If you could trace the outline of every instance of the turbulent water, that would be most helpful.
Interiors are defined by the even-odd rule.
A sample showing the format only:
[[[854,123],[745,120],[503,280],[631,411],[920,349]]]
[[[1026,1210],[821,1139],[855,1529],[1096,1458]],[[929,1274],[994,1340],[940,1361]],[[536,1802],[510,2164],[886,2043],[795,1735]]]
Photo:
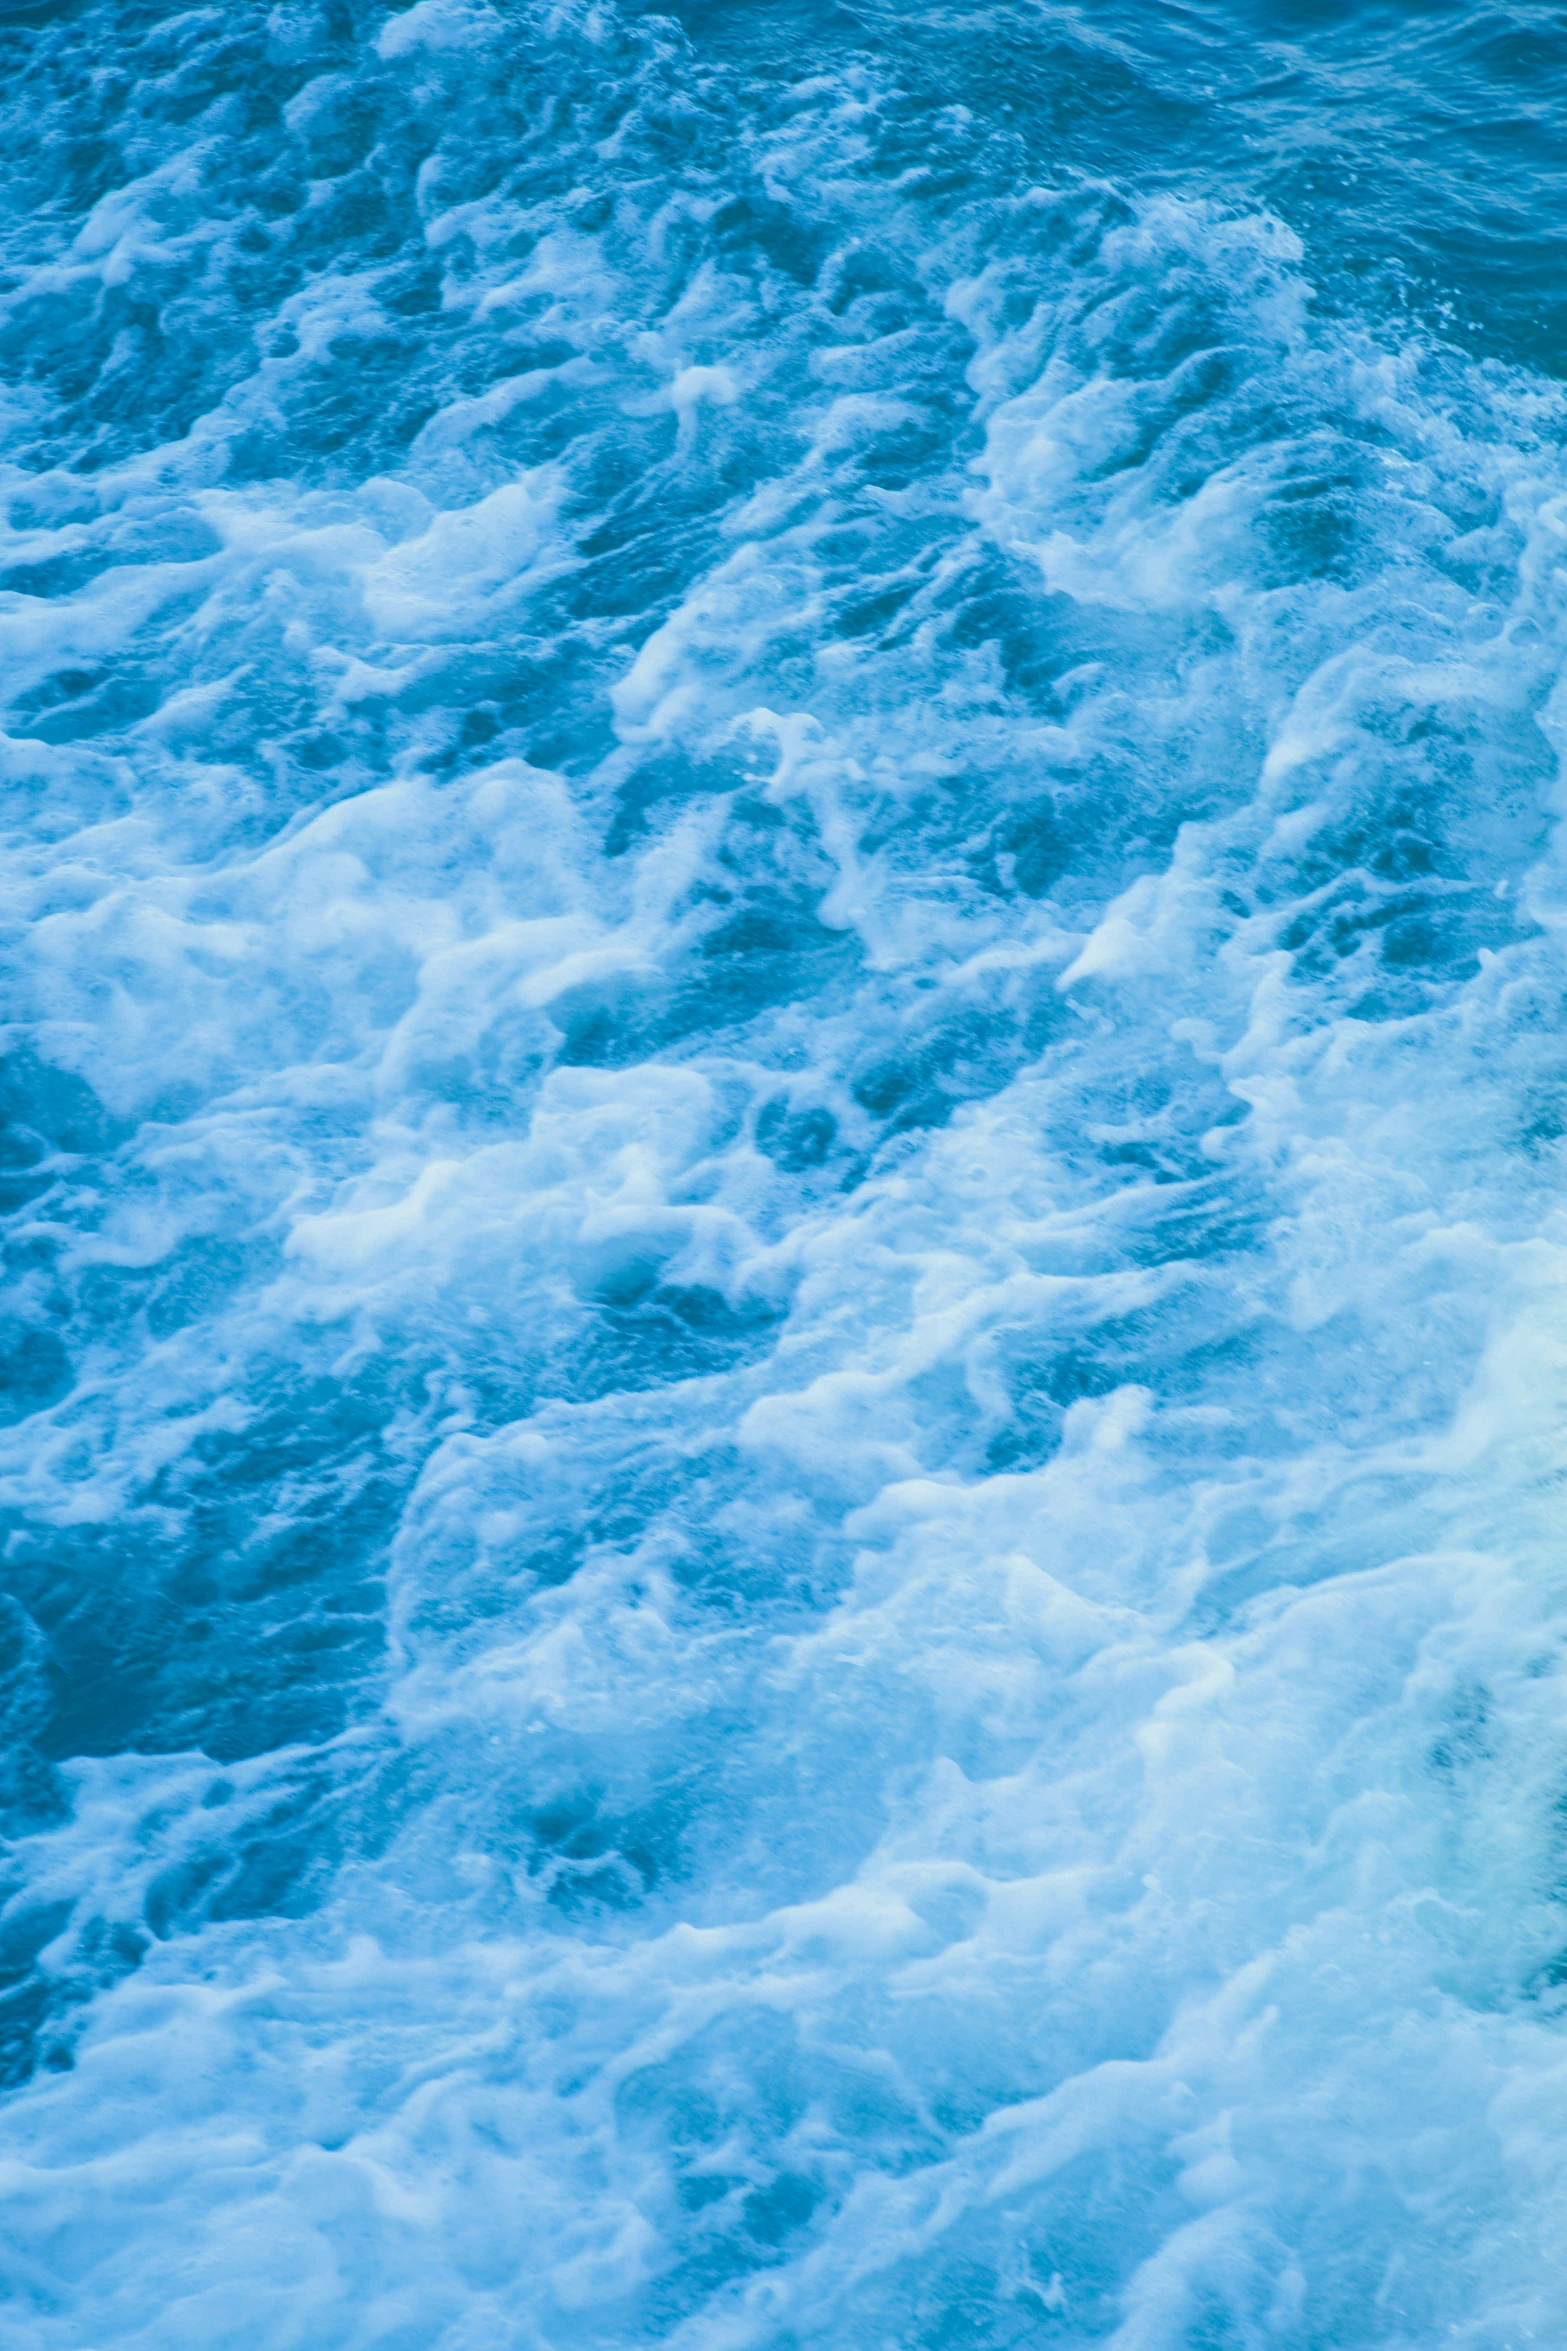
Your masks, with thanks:
[[[9,0],[0,10],[4,1146],[0,2344],[8,2351],[1364,2351],[1567,2343],[1567,353],[1567,21],[1558,7],[1170,0],[635,6],[573,0],[230,0],[220,9]]]

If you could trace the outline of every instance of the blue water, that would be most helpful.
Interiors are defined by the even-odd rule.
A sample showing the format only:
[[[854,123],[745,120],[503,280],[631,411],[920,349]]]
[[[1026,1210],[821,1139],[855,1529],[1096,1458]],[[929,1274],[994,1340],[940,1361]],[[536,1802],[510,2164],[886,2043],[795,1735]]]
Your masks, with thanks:
[[[1567,252],[1567,14],[1548,6],[700,0],[666,15],[607,0],[232,0],[221,9],[6,0],[0,11],[4,1143],[0,2345],[7,2351],[1435,2351],[1567,2344]]]

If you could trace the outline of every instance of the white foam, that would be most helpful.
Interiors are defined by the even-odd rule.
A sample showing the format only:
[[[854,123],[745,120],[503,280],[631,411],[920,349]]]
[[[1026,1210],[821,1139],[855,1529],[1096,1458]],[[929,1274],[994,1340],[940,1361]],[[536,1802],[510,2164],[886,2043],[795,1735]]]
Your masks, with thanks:
[[[825,224],[821,277],[683,248],[725,215],[708,187],[682,212],[637,178],[634,123],[579,153],[622,208],[464,187],[461,121],[409,207],[448,317],[567,350],[444,404],[367,480],[215,482],[207,467],[343,335],[389,332],[379,261],[319,275],[278,312],[296,337],[168,455],[104,468],[85,516],[17,530],[15,561],[124,557],[69,593],[6,598],[13,789],[30,795],[5,893],[19,1020],[123,1125],[16,1229],[85,1329],[93,1280],[154,1274],[216,1239],[242,1269],[211,1304],[93,1338],[70,1389],[0,1436],[2,1489],[44,1532],[179,1543],[208,1456],[221,1500],[287,1527],[308,1467],[228,1489],[221,1445],[383,1377],[389,1640],[342,1727],[218,1764],[191,1752],[80,1756],[18,1856],[28,1903],[63,1906],[45,1969],[90,1968],[82,1920],[157,1936],[3,2112],[8,2280],[28,2345],[700,2346],[985,2341],[1521,2343],[1560,2334],[1560,1567],[1563,1234],[1548,1146],[1558,1092],[1560,459],[1538,389],[1315,319],[1289,233],[1165,198],[1121,217],[1078,188],[923,211],[917,189],[866,168],[882,102],[869,72],[800,88],[746,161],[750,192]],[[381,26],[373,71],[461,78],[511,35],[498,14],[428,0]],[[461,751],[460,721],[563,648],[583,665],[563,708],[609,726],[589,754],[516,719],[495,754]],[[23,699],[73,666],[147,664],[152,706],[105,750]],[[342,1845],[298,1900],[206,1896],[202,1868],[332,1831]],[[1338,555],[1291,554],[1298,484],[1340,466],[1356,503]],[[917,369],[963,328],[962,427],[899,459],[928,409]],[[151,259],[137,180],[77,240],[105,274]],[[631,627],[592,567],[639,553],[628,512],[671,556]],[[243,1626],[242,1664],[326,1624],[282,1590]],[[632,108],[651,99],[607,11],[584,34]],[[493,439],[564,400],[557,453],[524,466]],[[206,527],[202,553],[138,557],[125,520]],[[341,732],[283,822],[287,744]],[[1452,917],[1456,945],[1382,952],[1394,925]],[[348,1469],[312,1529],[349,1516]]]

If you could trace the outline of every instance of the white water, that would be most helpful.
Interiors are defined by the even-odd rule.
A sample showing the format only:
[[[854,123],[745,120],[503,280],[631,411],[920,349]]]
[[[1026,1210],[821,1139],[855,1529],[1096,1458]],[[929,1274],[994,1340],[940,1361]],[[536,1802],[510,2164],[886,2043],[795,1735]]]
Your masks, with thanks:
[[[40,2348],[555,2346],[1549,2345],[1567,2329],[1562,2228],[1564,1226],[1559,705],[1567,520],[1557,391],[1318,314],[1307,255],[1269,220],[1075,183],[1017,186],[962,108],[910,127],[867,73],[734,94],[691,81],[671,38],[590,13],[521,24],[425,0],[358,53],[375,102],[426,140],[394,253],[347,244],[267,314],[254,366],[176,434],[61,471],[41,397],[13,403],[4,657],[13,1105],[41,1174],[12,1217],[12,1313],[25,1390],[3,1454],[17,1618],[14,1896],[42,2063],[3,2114],[8,2343]],[[215,333],[238,267],[186,131],[8,297],[120,286],[205,237]],[[350,371],[419,320],[352,439],[285,470],[255,447],[286,418],[306,454],[319,355]],[[344,88],[304,77],[286,122],[324,189]],[[478,62],[523,35],[556,100]],[[416,431],[372,445],[415,375],[435,403]],[[566,184],[507,189],[531,136]]]

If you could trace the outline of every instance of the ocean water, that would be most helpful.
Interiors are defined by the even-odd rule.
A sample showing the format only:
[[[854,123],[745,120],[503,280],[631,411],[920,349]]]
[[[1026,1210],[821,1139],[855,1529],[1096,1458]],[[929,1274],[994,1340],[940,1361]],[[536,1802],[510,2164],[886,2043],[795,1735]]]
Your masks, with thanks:
[[[5,2],[0,8],[0,636],[4,1143],[0,2345],[7,2351],[1431,2351],[1567,2344],[1567,191],[1567,14],[1553,6],[1220,0],[700,0],[666,15],[613,0]]]

